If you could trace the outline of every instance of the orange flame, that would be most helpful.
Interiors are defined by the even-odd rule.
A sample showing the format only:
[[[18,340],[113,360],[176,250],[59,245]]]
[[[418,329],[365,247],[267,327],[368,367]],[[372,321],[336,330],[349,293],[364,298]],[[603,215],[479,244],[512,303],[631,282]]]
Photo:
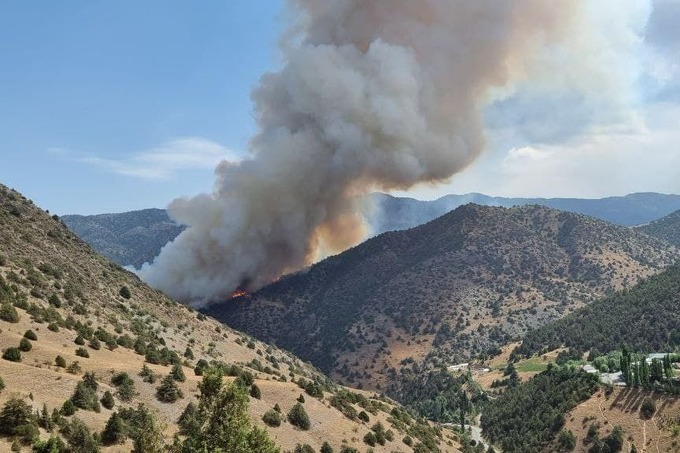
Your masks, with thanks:
[[[243,290],[237,290],[231,294],[230,299],[231,299],[242,297],[249,297],[250,295],[249,293]]]

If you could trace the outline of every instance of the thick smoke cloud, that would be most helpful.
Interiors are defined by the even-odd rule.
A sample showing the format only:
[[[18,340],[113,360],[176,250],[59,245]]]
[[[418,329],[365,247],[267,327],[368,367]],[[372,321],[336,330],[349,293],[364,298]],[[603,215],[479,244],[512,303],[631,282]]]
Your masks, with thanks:
[[[513,88],[536,77],[543,81],[560,80],[550,71],[567,71],[574,76],[582,66],[586,78],[594,65],[601,72],[608,64],[583,57],[580,45],[572,49],[570,42],[577,32],[579,43],[590,26],[587,2],[547,2],[543,0],[500,1],[496,0],[297,0],[291,2],[298,19],[290,31],[291,38],[284,51],[284,65],[279,72],[264,75],[253,95],[259,131],[250,143],[250,157],[240,162],[224,162],[217,167],[214,193],[174,201],[168,209],[174,218],[189,227],[140,273],[147,282],[180,300],[199,304],[225,298],[238,288],[253,290],[324,255],[355,245],[366,233],[359,204],[360,196],[374,190],[406,189],[418,184],[444,182],[472,162],[485,147],[482,111],[491,100],[510,95]],[[559,52],[558,65],[539,64],[555,52]],[[597,48],[616,47],[618,43],[596,42]]]

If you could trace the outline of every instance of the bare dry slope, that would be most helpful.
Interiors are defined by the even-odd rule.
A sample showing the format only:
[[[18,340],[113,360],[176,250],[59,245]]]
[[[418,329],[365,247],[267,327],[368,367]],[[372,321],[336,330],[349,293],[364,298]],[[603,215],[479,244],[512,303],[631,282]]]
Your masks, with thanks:
[[[599,439],[608,436],[617,425],[623,429],[623,452],[630,452],[633,444],[639,452],[677,452],[680,448],[678,434],[680,430],[680,401],[676,396],[639,389],[623,388],[615,388],[610,395],[603,388],[586,401],[580,404],[567,415],[564,429],[572,431],[576,438],[575,452],[588,452],[594,442],[588,439],[588,431],[592,425],[597,430]],[[652,418],[646,419],[640,416],[640,405],[647,399],[653,400],[657,409]]]

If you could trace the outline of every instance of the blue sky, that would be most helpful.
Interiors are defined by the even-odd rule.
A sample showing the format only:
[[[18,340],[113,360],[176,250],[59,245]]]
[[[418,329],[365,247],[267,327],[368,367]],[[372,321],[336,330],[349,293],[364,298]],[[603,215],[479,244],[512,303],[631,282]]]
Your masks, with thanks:
[[[172,149],[178,139],[196,137],[220,144],[226,150],[244,150],[253,129],[250,92],[262,73],[277,66],[277,39],[282,26],[280,1],[255,2],[244,0],[200,3],[172,1],[66,1],[52,2],[1,2],[0,7],[0,173],[0,181],[21,191],[45,208],[63,214],[72,212],[95,213],[164,205],[176,196],[209,190],[212,185],[212,168],[218,149],[209,150],[203,164],[197,161],[154,178],[122,174],[106,163],[93,164],[87,157],[125,161],[155,149]]]
[[[250,93],[263,73],[278,68],[278,38],[284,27],[283,0],[252,1],[242,0],[191,2],[149,0],[87,1],[66,0],[55,2],[0,1],[0,182],[19,190],[46,209],[59,214],[116,212],[149,207],[163,207],[175,197],[209,191],[213,183],[213,167],[220,159],[242,155],[254,130]],[[656,0],[645,34],[644,69],[640,77],[641,94],[634,113],[639,122],[634,131],[622,128],[552,142],[534,139],[546,135],[535,123],[554,111],[549,103],[541,109],[533,94],[517,96],[488,110],[488,151],[472,167],[445,186],[416,188],[408,194],[429,199],[445,193],[474,191],[506,196],[571,196],[594,197],[648,191],[680,193],[680,154],[676,145],[680,140],[680,29],[680,1]],[[563,111],[554,117],[559,121],[580,115],[583,110]],[[527,123],[509,128],[519,117]]]

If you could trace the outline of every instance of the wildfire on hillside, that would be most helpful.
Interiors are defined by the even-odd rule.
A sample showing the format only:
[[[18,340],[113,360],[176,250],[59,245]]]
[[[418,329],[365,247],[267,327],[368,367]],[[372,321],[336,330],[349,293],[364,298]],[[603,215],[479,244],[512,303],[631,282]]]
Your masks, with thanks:
[[[239,290],[234,291],[229,298],[229,299],[233,299],[243,297],[250,297],[250,295],[248,292],[239,289]]]

